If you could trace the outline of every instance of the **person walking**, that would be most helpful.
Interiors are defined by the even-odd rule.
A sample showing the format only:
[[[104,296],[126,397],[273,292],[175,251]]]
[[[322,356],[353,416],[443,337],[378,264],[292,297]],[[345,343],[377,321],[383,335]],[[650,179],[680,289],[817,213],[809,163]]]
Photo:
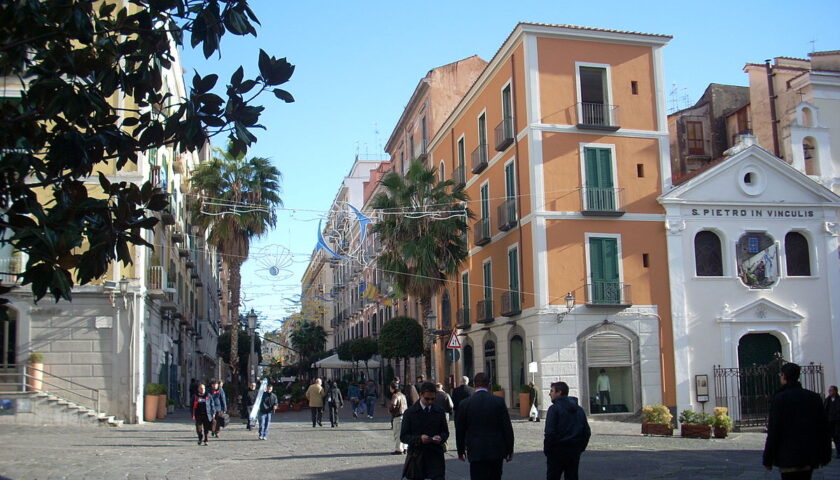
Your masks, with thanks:
[[[829,433],[834,443],[836,454],[836,458],[840,459],[840,395],[838,395],[838,388],[835,384],[829,387],[827,399],[826,397],[824,404],[824,407],[829,428]]]
[[[498,480],[502,479],[503,460],[511,461],[513,453],[514,437],[511,421],[503,398],[490,394],[490,379],[483,373],[477,373],[474,380],[476,387],[475,393],[460,403],[455,417],[456,443],[459,460],[464,461],[468,458],[470,463],[470,478],[474,480]]]
[[[408,453],[403,470],[403,477],[412,480],[420,480],[424,479],[441,480],[445,479],[445,473],[444,444],[449,437],[448,423],[442,410],[434,404],[436,388],[432,383],[426,382],[421,385],[420,392],[420,401],[409,408],[403,416],[400,437],[401,442],[408,445]]]
[[[368,381],[364,389],[364,395],[368,419],[373,419],[374,408],[376,400],[379,398],[379,394],[377,386],[372,380],[368,380]]]
[[[273,392],[273,386],[268,384],[265,391],[262,396],[259,409],[259,430],[258,434],[260,440],[266,440],[271,422],[272,414],[279,402],[277,397]]]
[[[256,383],[252,382],[248,385],[248,389],[243,397],[242,408],[242,418],[244,418],[247,426],[246,425],[247,430],[251,430],[253,426],[253,423],[250,418],[250,413],[256,401],[257,394]]]
[[[447,421],[449,421],[453,410],[453,403],[452,399],[449,394],[444,391],[442,383],[436,383],[436,394],[435,405],[441,408],[445,412]]]
[[[565,480],[577,480],[580,456],[587,447],[591,434],[584,410],[578,405],[576,398],[568,396],[569,388],[565,382],[553,382],[549,393],[553,403],[548,410],[545,424],[544,451],[547,461],[547,480],[560,480],[562,475]]]
[[[357,418],[357,412],[359,408],[361,401],[361,390],[360,386],[354,383],[350,383],[348,387],[348,396],[351,402],[352,414],[354,418]]]
[[[322,426],[322,419],[324,403],[324,398],[326,393],[323,387],[321,386],[322,382],[320,378],[316,378],[314,382],[310,386],[305,393],[305,396],[309,403],[313,429],[317,425]]]
[[[400,392],[398,383],[394,382],[388,387],[391,394],[388,409],[392,417],[392,429],[395,446],[392,455],[404,454],[407,447],[400,439],[401,432],[402,418],[408,408],[407,402],[404,394]]]
[[[214,403],[212,399],[206,390],[206,386],[202,383],[196,384],[196,393],[191,400],[191,412],[192,418],[195,422],[196,432],[198,436],[198,445],[208,445],[208,436],[212,428],[212,420],[215,416]]]
[[[811,478],[813,470],[829,463],[831,459],[831,442],[822,399],[817,393],[804,389],[799,381],[801,368],[793,362],[782,365],[780,375],[781,386],[772,399],[768,416],[767,433],[763,455],[763,464],[768,471],[774,466],[778,466],[783,480],[807,480]]]
[[[220,381],[213,379],[210,383],[210,389],[208,393],[210,395],[214,410],[214,414],[212,421],[211,435],[218,438],[220,429],[223,427],[224,417],[226,409],[226,399],[223,391],[220,386]]]
[[[405,388],[405,394],[407,401],[409,407],[413,406],[414,404],[418,402],[420,397],[418,388],[413,384],[409,383]]]
[[[337,427],[339,423],[338,412],[338,408],[343,408],[343,399],[339,386],[332,380],[328,380],[327,385],[326,394],[327,406],[329,413],[331,428]]]
[[[469,377],[463,376],[461,379],[461,384],[453,390],[451,397],[453,402],[453,409],[456,415],[459,406],[461,402],[470,397],[475,391],[475,389],[469,385]]]

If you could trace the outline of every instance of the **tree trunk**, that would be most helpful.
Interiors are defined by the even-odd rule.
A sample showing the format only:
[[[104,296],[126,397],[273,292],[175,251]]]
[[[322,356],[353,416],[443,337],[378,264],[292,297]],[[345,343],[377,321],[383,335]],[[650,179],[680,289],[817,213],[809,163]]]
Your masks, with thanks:
[[[241,279],[240,270],[242,262],[239,258],[231,263],[231,269],[229,273],[229,287],[231,292],[230,311],[231,344],[230,357],[230,363],[232,379],[238,386],[239,382],[239,365],[238,344],[239,322],[239,313],[240,295]]]

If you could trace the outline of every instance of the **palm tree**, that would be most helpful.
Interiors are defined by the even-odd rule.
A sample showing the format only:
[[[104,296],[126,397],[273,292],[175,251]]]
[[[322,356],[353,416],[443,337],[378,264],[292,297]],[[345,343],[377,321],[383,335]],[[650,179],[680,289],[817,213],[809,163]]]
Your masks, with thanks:
[[[300,361],[299,372],[302,376],[304,372],[310,370],[305,366],[311,364],[314,356],[324,350],[327,335],[323,327],[315,323],[308,320],[303,320],[290,334],[290,341],[294,347],[298,350]]]
[[[438,181],[436,169],[427,167],[418,159],[412,162],[404,177],[392,171],[383,178],[380,184],[385,188],[371,201],[371,206],[381,213],[380,218],[372,228],[382,243],[383,249],[377,260],[378,267],[391,276],[401,291],[421,299],[425,315],[429,313],[431,297],[445,285],[448,277],[455,274],[459,266],[468,256],[466,237],[468,226],[467,220],[475,215],[465,206],[469,198],[462,186],[457,186],[450,180]]]
[[[192,173],[191,182],[196,201],[190,202],[192,224],[209,231],[208,242],[215,246],[221,254],[223,270],[229,274],[230,305],[225,305],[223,295],[221,309],[223,322],[232,326],[230,364],[234,379],[238,374],[238,358],[235,354],[238,350],[238,330],[231,319],[239,319],[241,277],[240,268],[248,256],[251,240],[264,234],[276,224],[275,207],[282,206],[280,182],[282,178],[281,173],[266,158],[254,157],[246,161],[243,154],[235,156],[231,154],[229,145],[228,150],[214,149],[214,157],[208,162],[200,164]]]

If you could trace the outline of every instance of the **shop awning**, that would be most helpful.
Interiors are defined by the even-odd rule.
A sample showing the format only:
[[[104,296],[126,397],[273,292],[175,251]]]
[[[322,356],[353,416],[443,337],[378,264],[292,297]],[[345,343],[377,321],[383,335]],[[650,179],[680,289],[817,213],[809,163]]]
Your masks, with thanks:
[[[335,368],[333,369],[342,368],[348,369],[357,368],[365,368],[365,362],[360,362],[356,363],[339,359],[338,354],[334,354],[334,355],[318,361],[313,364],[317,368]],[[367,368],[378,368],[381,364],[375,360],[371,360],[367,362]]]

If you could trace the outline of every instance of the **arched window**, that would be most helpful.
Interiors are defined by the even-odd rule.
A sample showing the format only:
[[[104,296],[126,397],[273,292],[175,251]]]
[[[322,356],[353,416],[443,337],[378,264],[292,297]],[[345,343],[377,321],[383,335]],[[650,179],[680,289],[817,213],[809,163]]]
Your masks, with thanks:
[[[443,161],[441,159],[439,166],[438,175],[439,173],[439,181],[442,182],[446,179],[445,172],[445,165]]]
[[[810,108],[804,107],[806,108],[802,108],[802,126],[807,127],[814,127],[814,122],[813,113]]]
[[[788,232],[785,237],[785,252],[787,271],[788,276],[811,276],[809,247],[808,242],[804,235],[798,232]]]
[[[698,276],[723,276],[721,241],[716,233],[709,231],[701,231],[696,234],[694,241],[694,247],[696,274]]]

